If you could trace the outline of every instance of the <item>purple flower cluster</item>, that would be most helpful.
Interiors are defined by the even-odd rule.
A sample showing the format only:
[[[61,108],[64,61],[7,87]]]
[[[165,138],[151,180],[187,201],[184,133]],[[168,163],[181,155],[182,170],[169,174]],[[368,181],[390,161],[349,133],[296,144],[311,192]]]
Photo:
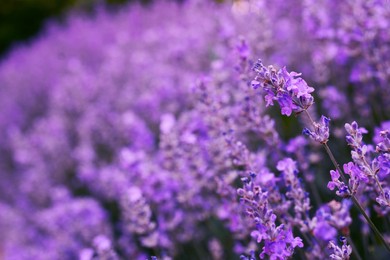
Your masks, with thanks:
[[[298,237],[293,237],[292,230],[283,224],[277,225],[276,223],[277,217],[269,205],[268,198],[268,192],[263,192],[260,186],[254,184],[253,180],[256,176],[252,173],[250,179],[246,178],[243,179],[244,183],[244,189],[241,188],[236,191],[241,198],[241,202],[245,205],[245,213],[254,221],[256,228],[255,230],[251,232],[251,236],[255,239],[258,244],[264,241],[264,245],[263,250],[260,255],[261,260],[266,255],[270,256],[270,259],[285,259],[292,256],[295,247],[303,247],[302,239]]]
[[[277,70],[272,66],[266,67],[263,64],[261,60],[258,60],[253,69],[257,74],[255,78],[252,82],[252,86],[255,88],[262,87],[265,92],[266,106],[273,106],[275,101],[277,101],[281,108],[281,114],[289,116],[293,113],[300,113],[308,109],[313,103],[313,98],[311,94],[314,90],[314,88],[308,86],[306,82],[300,77],[301,73],[292,72],[288,72],[285,67],[281,69]]]
[[[181,2],[155,1],[146,7],[132,4],[115,11],[100,6],[90,14],[70,13],[64,24],[48,24],[46,31],[28,45],[15,47],[0,63],[0,229],[0,259],[215,259],[347,259],[390,254],[388,220],[390,208],[390,96],[386,83],[390,81],[390,37],[386,30],[390,20],[390,6],[386,0],[364,1],[280,1],[253,0],[217,1],[186,0]],[[271,107],[276,103],[280,106],[280,113]],[[261,60],[274,65],[265,66]]]

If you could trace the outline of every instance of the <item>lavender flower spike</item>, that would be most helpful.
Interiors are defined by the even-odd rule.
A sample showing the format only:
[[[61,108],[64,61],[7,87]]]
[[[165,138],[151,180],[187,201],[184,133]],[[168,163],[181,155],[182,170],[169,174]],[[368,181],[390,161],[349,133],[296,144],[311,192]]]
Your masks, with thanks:
[[[294,237],[291,228],[286,226],[283,224],[277,225],[277,218],[268,200],[268,191],[263,191],[261,187],[255,184],[255,174],[251,174],[250,178],[243,178],[244,183],[244,187],[237,190],[237,194],[241,197],[240,200],[244,208],[246,215],[254,222],[256,229],[251,232],[251,236],[255,239],[257,243],[264,243],[260,257],[262,260],[267,254],[272,259],[286,259],[292,256],[296,247],[304,247],[301,237]]]
[[[327,189],[334,190],[336,187],[337,189],[336,194],[341,197],[348,197],[352,194],[351,193],[348,187],[344,182],[340,180],[340,173],[337,171],[331,170],[330,173],[331,177],[331,181],[329,181],[327,187],[329,188]]]
[[[314,129],[313,131],[307,128],[304,128],[303,133],[304,134],[310,136],[313,140],[322,144],[324,144],[328,142],[329,136],[329,125],[330,119],[322,115],[319,123],[313,121]]]
[[[288,72],[284,66],[282,69],[277,70],[272,66],[265,67],[260,59],[254,65],[253,69],[257,74],[251,85],[255,88],[262,87],[266,94],[265,99],[268,107],[270,104],[272,107],[274,101],[278,102],[281,108],[281,114],[289,116],[293,113],[300,113],[308,109],[313,104],[314,100],[313,96],[311,94],[314,90],[314,88],[308,86],[306,82],[300,77],[301,73],[292,72]]]
[[[343,243],[343,246],[342,244],[341,249],[339,246],[335,245],[333,241],[330,241],[328,246],[333,252],[330,256],[331,259],[342,260],[349,260],[352,252],[352,247],[349,245],[348,245],[345,237],[341,237],[340,239]]]

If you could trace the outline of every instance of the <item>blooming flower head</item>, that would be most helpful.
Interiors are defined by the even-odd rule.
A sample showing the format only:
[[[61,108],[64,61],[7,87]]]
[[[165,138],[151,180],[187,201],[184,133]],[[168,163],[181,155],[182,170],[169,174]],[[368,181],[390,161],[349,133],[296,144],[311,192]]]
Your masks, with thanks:
[[[293,113],[299,113],[308,109],[313,104],[314,100],[311,94],[314,90],[314,88],[308,86],[306,82],[300,77],[301,73],[292,72],[288,72],[285,67],[278,70],[271,66],[265,67],[260,59],[254,65],[253,69],[257,74],[255,78],[252,82],[252,86],[255,88],[261,87],[266,93],[265,98],[267,106],[273,106],[275,100],[280,104],[282,114],[289,116]]]
[[[339,196],[344,197],[349,197],[350,193],[351,194],[349,189],[347,185],[342,181],[340,179],[340,173],[336,170],[331,170],[330,173],[331,177],[331,181],[329,181],[327,186],[329,190],[335,190],[333,189],[337,188],[336,194]]]
[[[330,119],[322,115],[319,123],[314,122],[314,130],[309,130],[311,129],[306,128],[303,130],[303,134],[310,136],[313,140],[322,144],[324,144],[328,142],[329,136],[329,125]]]
[[[341,237],[340,239],[343,244],[341,247],[337,246],[333,241],[330,241],[328,245],[328,248],[332,250],[332,252],[330,256],[331,259],[342,260],[349,260],[352,252],[352,248],[351,246],[347,244],[347,241],[345,237]]]

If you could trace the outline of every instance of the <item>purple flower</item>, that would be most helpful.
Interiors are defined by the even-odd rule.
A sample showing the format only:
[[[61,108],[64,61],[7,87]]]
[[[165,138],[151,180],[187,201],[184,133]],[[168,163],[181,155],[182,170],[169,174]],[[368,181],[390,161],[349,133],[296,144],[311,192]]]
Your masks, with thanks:
[[[278,233],[277,237],[272,240],[266,240],[263,249],[260,255],[260,258],[263,259],[266,255],[270,256],[270,259],[285,259],[291,257],[293,253],[294,248],[299,247],[303,247],[303,243],[301,238],[297,237],[293,237],[292,230],[285,230]]]
[[[334,86],[329,86],[324,89],[321,89],[319,94],[322,97],[323,105],[330,117],[335,120],[340,119],[348,113],[349,111],[348,101],[346,97],[342,91],[338,89]]]
[[[332,250],[332,254],[331,252],[330,257],[331,259],[342,260],[349,260],[352,252],[352,248],[351,246],[347,244],[347,241],[345,237],[341,237],[340,240],[341,240],[343,244],[341,247],[341,248],[334,243],[333,241],[329,241],[328,248]]]
[[[304,134],[309,136],[314,140],[317,142],[324,144],[328,142],[329,136],[329,125],[330,119],[322,115],[319,123],[314,122],[314,130],[311,130],[307,128],[304,128],[303,133]]]
[[[390,131],[390,121],[383,121],[380,126],[375,128],[374,131],[374,135],[373,140],[376,144],[380,143],[382,138],[381,136],[381,132],[384,131]]]
[[[338,231],[344,232],[348,232],[348,228],[352,221],[349,211],[351,206],[351,201],[345,198],[341,203],[334,200],[322,206],[317,210],[315,218],[316,223],[313,232],[316,237],[324,241],[329,241],[334,239],[337,235]]]
[[[290,116],[292,112],[296,107],[293,103],[291,97],[286,94],[284,95],[279,95],[279,98],[278,96],[277,100],[281,108],[281,114],[284,115]],[[265,99],[268,100],[270,99],[270,96],[269,96]]]
[[[336,228],[332,227],[327,220],[321,219],[323,220],[318,220],[313,231],[313,233],[315,236],[315,237],[324,241],[329,241],[333,239],[337,236],[337,232]]]
[[[389,8],[383,8],[384,0],[328,1],[235,1],[233,15],[229,3],[216,4],[212,1],[187,0],[183,1],[155,1],[147,8],[132,4],[123,11],[111,12],[98,8],[93,15],[71,14],[64,26],[50,24],[41,36],[24,47],[16,47],[0,61],[0,231],[0,255],[7,259],[117,259],[158,259],[148,253],[159,252],[159,259],[186,258],[187,249],[202,245],[207,251],[203,258],[234,258],[238,255],[253,252],[246,260],[253,260],[257,257],[276,259],[292,259],[298,247],[307,246],[301,252],[309,259],[348,259],[352,249],[345,243],[337,247],[335,239],[338,233],[349,234],[351,196],[362,204],[368,215],[379,214],[374,222],[381,223],[389,214],[390,135],[388,121],[384,121],[375,132],[374,145],[363,143],[363,134],[368,133],[355,122],[345,125],[352,158],[345,158],[344,144],[337,139],[343,135],[339,122],[359,121],[371,131],[380,120],[388,120],[390,71]],[[280,105],[281,114],[286,116],[307,114],[309,125],[303,132],[316,142],[326,145],[330,137],[329,118],[322,116],[319,121],[310,119],[326,113],[334,120],[334,154],[338,162],[347,162],[343,167],[347,180],[339,180],[343,172],[331,171],[328,187],[342,197],[340,202],[329,200],[321,174],[332,165],[304,136],[290,139],[296,133],[291,118],[273,117],[265,107]],[[253,60],[252,53],[282,66],[267,66]],[[321,99],[314,107],[313,88],[308,85],[319,86]],[[353,220],[365,229],[363,235],[371,236],[367,224],[358,217]],[[232,255],[222,248],[225,239],[235,245]],[[368,247],[377,248],[377,239],[367,239]],[[308,76],[303,80],[301,73],[290,72],[285,68],[294,68]],[[327,241],[331,241],[329,249],[322,249]]]
[[[349,197],[351,193],[348,187],[348,186],[345,185],[343,181],[340,180],[340,175],[338,171],[331,170],[330,173],[331,177],[331,181],[329,181],[327,186],[329,190],[335,190],[333,189],[337,188],[336,194],[339,196],[344,197]]]
[[[285,81],[286,89],[293,95],[291,96],[295,96],[298,98],[303,97],[301,96],[311,97],[310,93],[314,92],[314,88],[308,86],[306,82],[301,78],[299,76],[303,74],[301,73],[291,72],[289,73],[286,69],[284,66],[281,73]]]
[[[357,192],[360,182],[367,183],[369,182],[369,180],[365,173],[357,166],[354,163],[350,162],[348,163],[343,165],[344,173],[350,176],[349,182],[349,186],[351,190],[352,194],[354,194]]]
[[[272,259],[284,259],[292,255],[295,247],[303,247],[303,243],[301,238],[293,236],[291,229],[282,224],[278,226],[276,224],[277,217],[274,213],[268,200],[268,192],[263,192],[260,186],[255,185],[255,176],[251,176],[248,178],[244,178],[244,188],[237,189],[237,193],[241,198],[240,200],[244,207],[247,215],[256,225],[256,229],[251,232],[251,236],[255,238],[258,243],[264,243],[260,257],[263,258],[267,255]],[[293,167],[292,160],[287,160],[284,162],[280,162],[278,165],[279,168],[288,170]]]
[[[290,158],[286,158],[285,160],[279,161],[276,167],[278,170],[284,172],[285,174],[292,175],[296,174],[297,172],[296,162],[294,161]]]
[[[293,113],[299,113],[308,109],[313,103],[313,98],[311,94],[314,90],[314,88],[308,86],[306,82],[300,77],[301,73],[292,72],[288,72],[285,67],[277,71],[273,66],[265,67],[260,59],[254,65],[253,69],[257,74],[255,78],[252,82],[252,87],[258,88],[260,85],[265,92],[266,106],[273,105],[273,101],[277,101],[281,108],[281,114],[289,116]]]
[[[390,188],[384,188],[383,191],[380,196],[376,198],[377,204],[378,202],[381,206],[386,207],[390,207]]]
[[[118,257],[113,249],[111,242],[108,238],[102,235],[95,237],[93,241],[94,247],[96,248],[97,254],[99,259],[111,260],[115,260],[120,258]]]
[[[377,158],[373,160],[373,164],[377,163],[378,173],[378,177],[381,179],[385,179],[390,173],[390,153],[381,153]]]
[[[379,135],[381,136],[376,139],[378,139],[378,143],[376,147],[376,151],[382,153],[390,153],[390,129],[382,131],[381,131]]]

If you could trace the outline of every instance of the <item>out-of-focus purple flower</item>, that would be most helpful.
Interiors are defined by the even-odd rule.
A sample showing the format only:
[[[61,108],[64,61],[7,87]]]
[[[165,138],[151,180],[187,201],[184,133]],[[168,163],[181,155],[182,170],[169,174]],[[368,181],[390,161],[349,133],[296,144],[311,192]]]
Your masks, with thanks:
[[[327,241],[331,240],[335,238],[337,234],[337,229],[331,225],[329,221],[329,217],[330,217],[332,213],[330,208],[328,205],[324,205],[317,210],[315,219],[316,223],[314,228],[313,233],[317,238],[323,240],[323,241]]]
[[[329,241],[333,239],[337,236],[337,230],[329,224],[329,222],[323,219],[317,221],[314,229],[313,232],[313,233],[317,239],[318,238],[324,241]]]
[[[299,227],[302,232],[310,232],[312,228],[311,221],[309,215],[309,211],[311,207],[310,203],[310,199],[302,184],[302,181],[298,177],[298,172],[296,162],[290,158],[286,158],[278,162],[277,169],[282,172],[285,185],[287,189],[286,196],[289,199],[293,202],[294,216],[292,221]]]
[[[243,255],[240,256],[240,260],[256,260],[255,252],[253,250],[249,256]]]
[[[350,226],[352,222],[352,218],[350,214],[350,209],[352,205],[352,204],[351,200],[347,199],[345,199],[340,202],[333,200],[327,203],[328,207],[330,208],[331,212],[327,218],[329,222],[331,225],[344,233],[346,229]]]
[[[308,142],[308,140],[301,135],[297,136],[297,137],[290,139],[289,143],[286,146],[286,151],[296,157],[297,164],[302,172],[303,178],[310,183],[314,181],[314,173],[309,169],[311,161],[306,158],[310,156],[307,148]],[[313,159],[316,156],[312,156]]]
[[[315,218],[316,223],[313,232],[316,237],[324,241],[334,240],[336,237],[339,230],[342,234],[349,233],[348,229],[350,224],[352,223],[352,219],[349,212],[351,205],[351,201],[344,199],[342,202],[332,201],[322,206],[317,210]]]
[[[147,235],[153,231],[156,225],[151,219],[151,210],[142,194],[142,191],[137,187],[129,187],[127,191],[121,196],[123,196],[120,202],[123,216],[123,223],[124,227],[128,232],[133,233],[139,235]],[[153,248],[155,245],[154,243],[153,245],[148,245]]]
[[[119,259],[119,258],[113,249],[113,247],[110,240],[106,237],[102,235],[98,235],[100,236],[95,237],[93,241],[93,244],[96,249],[98,259],[107,260],[115,260]]]
[[[380,126],[375,128],[374,131],[374,135],[373,140],[375,144],[379,144],[377,143],[381,142],[381,132],[383,131],[390,130],[390,121],[385,121],[381,123]]]
[[[283,230],[278,233],[277,237],[272,240],[266,240],[264,245],[263,250],[260,255],[260,258],[263,259],[267,254],[270,259],[274,260],[281,259],[286,259],[292,256],[293,251],[295,247],[303,247],[303,243],[301,238],[297,237],[293,237],[292,230]]]
[[[343,92],[342,92],[334,86],[329,86],[325,88],[320,90],[319,93],[323,101],[323,105],[330,117],[334,120],[340,119],[348,113],[348,101],[346,97]]]

